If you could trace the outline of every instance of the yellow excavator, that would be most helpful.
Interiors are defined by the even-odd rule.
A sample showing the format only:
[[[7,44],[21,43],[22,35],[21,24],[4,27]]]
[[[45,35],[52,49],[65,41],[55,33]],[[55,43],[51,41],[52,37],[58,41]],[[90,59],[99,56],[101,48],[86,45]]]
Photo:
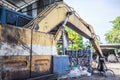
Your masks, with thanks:
[[[96,51],[96,52],[99,56],[99,62],[100,60],[99,67],[98,65],[100,71],[104,71],[104,60],[103,55],[94,31],[92,26],[87,23],[70,7],[63,2],[57,2],[50,5],[41,12],[39,13],[37,17],[24,26],[22,27],[17,27],[12,25],[4,24],[0,23],[0,65],[1,73],[0,71],[1,77],[1,79],[17,80],[26,79],[35,80],[43,78],[45,78],[45,80],[55,77],[55,70],[56,66],[53,66],[58,62],[54,62],[58,59],[56,58],[61,58],[57,61],[59,62],[63,62],[60,64],[64,63],[64,59],[59,57],[57,54],[57,50],[56,47],[58,40],[62,37],[60,36],[64,36],[64,27],[67,26],[75,31],[79,34],[88,39],[89,39]],[[65,54],[65,50],[63,47],[63,54]],[[64,39],[63,42],[64,43]],[[64,48],[64,44],[63,45]]]

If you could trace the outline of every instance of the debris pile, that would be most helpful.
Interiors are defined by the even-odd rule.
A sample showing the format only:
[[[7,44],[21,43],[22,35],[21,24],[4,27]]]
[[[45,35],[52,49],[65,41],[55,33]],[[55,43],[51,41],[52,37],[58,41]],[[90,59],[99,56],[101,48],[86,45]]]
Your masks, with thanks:
[[[85,67],[78,66],[80,67],[73,67],[73,69],[71,69],[69,73],[65,75],[59,77],[59,79],[63,79],[74,78],[78,78],[84,76],[91,76],[91,73],[87,71],[89,70]]]
[[[79,50],[70,50],[65,53],[68,55],[69,55],[71,65],[72,69],[70,70],[68,74],[61,76],[60,75],[60,79],[71,78],[78,78],[84,76],[91,76],[91,67],[92,69],[91,65],[92,63],[91,64],[92,60],[92,54],[90,49],[83,49]]]

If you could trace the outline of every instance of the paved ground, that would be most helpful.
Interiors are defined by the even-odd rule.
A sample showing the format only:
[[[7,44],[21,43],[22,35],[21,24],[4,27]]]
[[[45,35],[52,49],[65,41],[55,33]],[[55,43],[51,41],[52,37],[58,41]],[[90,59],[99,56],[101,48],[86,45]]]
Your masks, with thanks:
[[[61,79],[64,80],[120,80],[120,63],[108,63],[110,64],[106,64],[108,68],[109,69],[110,69],[114,72],[115,76],[114,76],[112,72],[108,71],[107,73],[107,77],[97,74],[95,74],[89,77],[85,76],[82,76],[78,78],[66,79]]]

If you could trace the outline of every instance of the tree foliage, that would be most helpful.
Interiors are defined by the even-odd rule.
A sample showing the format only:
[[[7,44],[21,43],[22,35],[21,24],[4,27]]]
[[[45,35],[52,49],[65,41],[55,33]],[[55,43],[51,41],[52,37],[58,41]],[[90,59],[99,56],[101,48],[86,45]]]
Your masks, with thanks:
[[[106,38],[106,41],[109,43],[120,43],[120,17],[118,17],[113,21],[110,22],[114,25],[113,26],[112,30],[105,34]]]
[[[66,26],[65,29],[65,30],[68,34],[68,36],[72,41],[74,43],[70,44],[69,43],[68,49],[71,50],[77,50],[83,48],[83,39],[81,35],[80,35],[76,32]],[[57,48],[58,54],[61,54],[62,50],[62,44],[57,44]]]
[[[68,48],[71,50],[77,50],[83,47],[83,40],[82,36],[78,34],[78,33],[67,27],[65,27],[65,29],[68,33],[69,38],[74,42],[71,44],[70,43]]]

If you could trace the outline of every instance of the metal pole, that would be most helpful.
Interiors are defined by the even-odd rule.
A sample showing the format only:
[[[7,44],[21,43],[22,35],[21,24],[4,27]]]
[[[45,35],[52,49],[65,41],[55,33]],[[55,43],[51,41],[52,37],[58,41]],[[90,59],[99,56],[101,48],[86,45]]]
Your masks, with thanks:
[[[31,39],[30,52],[30,75],[29,75],[31,79],[32,75],[32,45],[33,41],[32,43],[33,37],[33,29],[31,29]]]
[[[69,17],[72,13],[73,12],[68,12],[65,20],[62,25],[62,55],[65,55],[65,43],[64,45],[65,41],[64,39],[66,38],[64,38],[65,36],[65,31],[64,27],[65,27],[67,22],[68,22]]]

